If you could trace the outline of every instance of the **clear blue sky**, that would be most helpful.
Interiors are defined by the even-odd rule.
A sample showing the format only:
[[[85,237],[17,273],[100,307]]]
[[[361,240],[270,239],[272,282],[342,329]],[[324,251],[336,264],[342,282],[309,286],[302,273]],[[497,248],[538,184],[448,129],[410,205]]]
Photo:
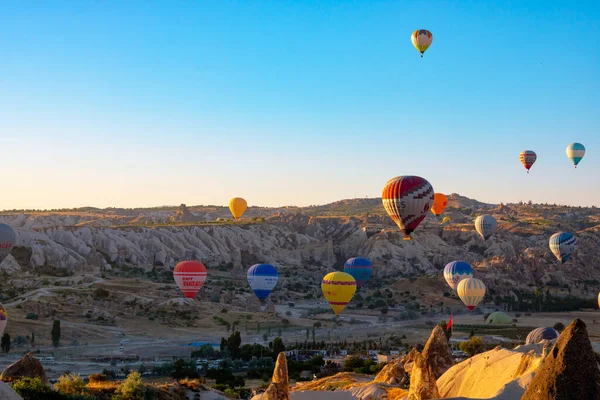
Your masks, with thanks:
[[[320,204],[350,197],[379,196],[386,180],[398,175],[423,175],[439,193],[455,192],[486,202],[534,201],[580,205],[600,205],[600,6],[598,1],[269,1],[39,1],[4,1],[0,6],[0,139],[4,176],[0,209],[93,206],[150,206],[168,204],[226,204],[230,196],[244,196],[251,205],[299,205]],[[411,31],[424,28],[433,32],[434,41],[422,60],[410,41]],[[576,171],[565,155],[566,145],[575,140],[584,144],[588,152]],[[536,151],[539,159],[528,176],[517,158],[524,148]]]

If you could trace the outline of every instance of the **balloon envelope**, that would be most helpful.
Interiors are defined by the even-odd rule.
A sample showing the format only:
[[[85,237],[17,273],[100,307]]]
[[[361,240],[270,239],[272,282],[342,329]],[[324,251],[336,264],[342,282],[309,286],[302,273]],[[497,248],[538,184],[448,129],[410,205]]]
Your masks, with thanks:
[[[323,278],[321,286],[324,296],[335,313],[340,314],[346,307],[353,297],[356,291],[356,283],[354,278],[347,273],[341,272],[333,272],[328,274]]]
[[[576,168],[579,163],[584,156],[585,154],[585,147],[580,143],[572,143],[567,146],[566,151],[567,156],[573,163],[575,167]]]
[[[0,306],[0,335],[1,337],[3,333],[7,324],[8,318],[8,314],[6,309],[1,303]]]
[[[526,344],[536,344],[541,342],[544,340],[549,340],[547,341],[553,340],[559,337],[559,333],[555,329],[548,327],[541,327],[533,330],[529,333],[526,339]]]
[[[388,181],[384,187],[382,195],[382,200],[384,208],[392,219],[404,233],[407,238],[414,231],[425,217],[427,213],[430,209],[434,198],[434,192],[433,188],[429,182],[423,178],[416,176],[398,176]]]
[[[245,199],[237,197],[230,199],[229,204],[229,208],[232,215],[235,219],[237,219],[241,218],[244,213],[245,212],[247,207],[247,203]]]
[[[452,220],[447,216],[443,218],[442,223],[443,224],[448,223]]]
[[[412,33],[411,37],[411,41],[414,47],[423,55],[424,53],[432,43],[433,37],[431,32],[422,28],[421,30],[417,30]]]
[[[473,275],[473,271],[471,266],[467,263],[463,261],[454,261],[447,264],[444,269],[444,277],[449,286],[455,291],[459,282],[464,279],[471,278]]]
[[[525,150],[520,153],[520,160],[523,165],[526,169],[528,172],[532,166],[535,162],[537,158],[537,156],[535,152],[530,150]]]
[[[512,323],[512,319],[510,316],[503,312],[498,311],[489,315],[487,319],[486,320],[486,324],[501,325],[505,325],[510,324]]]
[[[481,215],[476,218],[475,223],[475,228],[479,235],[486,240],[490,237],[496,232],[497,226],[497,221],[493,216],[489,215]]]
[[[478,305],[485,295],[486,291],[486,288],[483,282],[475,278],[468,278],[460,281],[457,286],[457,293],[459,297],[463,302],[468,309],[472,311]]]
[[[549,246],[552,252],[555,256],[561,263],[565,263],[571,256],[577,248],[577,241],[576,237],[572,234],[568,232],[560,232],[551,236],[549,242]]]
[[[16,242],[16,234],[11,226],[0,222],[0,262],[10,254]]]
[[[368,280],[372,273],[372,263],[368,259],[360,257],[355,257],[347,260],[344,265],[344,272],[350,274],[354,278],[358,289],[365,285],[366,281]]]
[[[267,264],[256,264],[249,268],[247,275],[248,282],[255,295],[261,300],[265,300],[275,287],[278,281],[278,271],[273,265]]]
[[[177,264],[173,272],[174,279],[186,298],[194,298],[203,285],[207,277],[207,272],[205,266],[201,263],[197,261],[184,261]]]
[[[432,213],[437,216],[443,213],[448,204],[448,197],[443,194],[439,193],[435,193],[434,195],[434,199],[433,204],[431,208]]]

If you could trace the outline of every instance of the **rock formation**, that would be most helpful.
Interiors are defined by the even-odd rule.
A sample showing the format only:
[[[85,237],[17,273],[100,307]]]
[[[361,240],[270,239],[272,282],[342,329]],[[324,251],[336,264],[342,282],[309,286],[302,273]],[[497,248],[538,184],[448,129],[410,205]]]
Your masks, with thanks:
[[[437,325],[432,332],[426,344],[422,354],[428,364],[433,370],[436,379],[443,375],[448,369],[452,367],[454,363],[451,354],[448,344],[448,339],[442,327]]]
[[[39,377],[44,384],[48,385],[49,383],[44,369],[39,360],[35,357],[33,353],[28,353],[20,360],[6,367],[0,376],[0,380],[6,382],[10,382],[24,377],[33,378]]]
[[[408,400],[419,400],[438,399],[440,396],[436,382],[437,379],[432,366],[428,364],[425,358],[420,353],[416,357],[412,371],[410,381],[410,386]]]
[[[282,351],[278,356],[272,378],[272,382],[267,389],[261,396],[261,400],[289,400],[290,398],[287,363],[287,359]]]
[[[561,334],[553,348],[537,370],[531,382],[523,395],[522,400],[537,400],[600,399],[600,373],[594,352],[589,339],[585,323],[576,318]]]
[[[388,363],[376,376],[374,380],[375,383],[384,383],[395,386],[406,387],[410,380],[410,379],[404,368],[404,363],[405,357],[401,358],[398,358]]]
[[[186,205],[187,204],[181,204],[172,218],[171,221],[176,222],[195,222],[200,220],[200,219],[193,215],[189,210]]]
[[[22,400],[22,397],[21,397],[7,384],[1,381],[0,382],[0,399],[5,400]]]

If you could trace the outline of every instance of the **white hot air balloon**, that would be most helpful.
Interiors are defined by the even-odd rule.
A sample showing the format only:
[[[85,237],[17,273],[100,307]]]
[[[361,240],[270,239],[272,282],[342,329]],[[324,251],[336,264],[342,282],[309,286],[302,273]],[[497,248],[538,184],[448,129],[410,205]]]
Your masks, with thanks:
[[[468,309],[472,311],[478,305],[485,295],[486,291],[486,287],[482,281],[475,278],[469,278],[461,280],[458,284],[457,289],[457,293],[459,297],[463,302]]]
[[[490,237],[496,232],[497,228],[497,221],[493,216],[485,214],[487,215],[482,215],[477,217],[475,221],[475,228],[479,235],[486,240]]]

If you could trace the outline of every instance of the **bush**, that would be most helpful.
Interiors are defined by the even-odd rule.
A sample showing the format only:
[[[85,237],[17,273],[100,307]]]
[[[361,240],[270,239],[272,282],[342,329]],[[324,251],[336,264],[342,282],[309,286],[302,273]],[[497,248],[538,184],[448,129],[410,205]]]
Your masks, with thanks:
[[[561,332],[565,329],[565,327],[563,323],[559,322],[557,322],[553,327],[556,331]]]
[[[154,392],[150,389],[146,388],[142,381],[140,373],[136,371],[130,373],[125,381],[118,387],[111,400],[151,400],[156,397]]]
[[[482,350],[483,346],[483,343],[481,338],[476,336],[471,336],[468,342],[463,342],[459,344],[459,349],[465,352],[470,356],[472,356],[478,353]]]
[[[109,377],[105,374],[104,373],[100,374],[101,373],[96,373],[88,376],[88,379],[89,383],[96,383],[109,381]]]
[[[13,387],[16,393],[20,395],[25,400],[94,400],[94,398],[87,395],[79,394],[67,394],[56,391],[49,387],[43,384],[40,378],[23,378],[14,382]]]
[[[31,320],[38,320],[39,317],[38,314],[34,313],[28,313],[25,318]]]
[[[94,293],[94,297],[98,299],[107,298],[108,298],[110,294],[109,291],[102,288],[97,288]]]
[[[66,394],[84,395],[87,394],[86,384],[82,378],[78,375],[74,374],[67,374],[59,377],[57,382],[54,386],[57,391]]]

